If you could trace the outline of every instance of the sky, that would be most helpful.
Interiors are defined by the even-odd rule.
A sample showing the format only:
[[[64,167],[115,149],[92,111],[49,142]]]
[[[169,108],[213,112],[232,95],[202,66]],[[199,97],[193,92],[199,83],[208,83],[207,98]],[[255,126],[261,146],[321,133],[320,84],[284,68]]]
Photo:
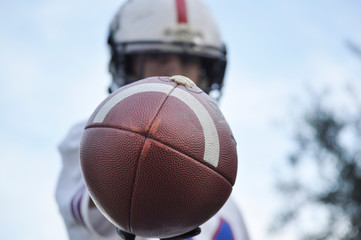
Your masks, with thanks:
[[[0,195],[0,231],[3,239],[67,239],[65,228],[55,202],[55,186],[62,164],[56,147],[72,125],[87,118],[107,94],[106,90],[110,81],[107,66],[109,56],[106,41],[109,23],[122,1],[46,0],[16,1],[0,1],[0,145]],[[242,211],[251,236],[253,240],[276,239],[296,239],[298,229],[289,228],[278,235],[270,235],[268,230],[276,211],[282,207],[282,202],[275,189],[275,181],[284,170],[287,154],[292,150],[292,120],[293,114],[309,103],[307,97],[307,90],[310,86],[315,89],[330,88],[338,91],[349,83],[360,91],[361,61],[345,46],[348,39],[361,46],[361,2],[353,0],[321,0],[317,1],[303,0],[288,1],[284,0],[267,1],[235,0],[214,1],[205,0],[217,19],[224,40],[227,45],[229,61],[224,91],[220,106],[237,140],[239,164],[237,181],[233,193]],[[347,104],[347,98],[340,93],[331,98],[329,103],[341,110]]]

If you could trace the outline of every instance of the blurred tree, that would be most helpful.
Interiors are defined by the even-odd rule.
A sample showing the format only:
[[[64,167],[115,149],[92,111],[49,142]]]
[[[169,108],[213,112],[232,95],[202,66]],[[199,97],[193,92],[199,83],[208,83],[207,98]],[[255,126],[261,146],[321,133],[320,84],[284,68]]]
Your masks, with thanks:
[[[346,45],[350,51],[354,54],[359,58],[361,59],[361,50],[360,46],[356,44],[352,41],[351,40],[347,40],[346,43]]]
[[[335,109],[328,101],[329,92],[309,94],[313,104],[307,109],[303,113],[296,124],[294,139],[295,148],[288,157],[288,169],[289,175],[285,178],[278,181],[277,187],[285,201],[270,229],[274,232],[283,229],[286,225],[294,224],[298,225],[300,230],[299,239],[320,240],[338,239],[343,240],[361,240],[361,105],[354,88],[348,88],[346,92],[351,104],[340,109]],[[351,42],[347,42],[349,49],[361,58],[361,50]],[[300,227],[300,225],[307,225],[307,227]]]

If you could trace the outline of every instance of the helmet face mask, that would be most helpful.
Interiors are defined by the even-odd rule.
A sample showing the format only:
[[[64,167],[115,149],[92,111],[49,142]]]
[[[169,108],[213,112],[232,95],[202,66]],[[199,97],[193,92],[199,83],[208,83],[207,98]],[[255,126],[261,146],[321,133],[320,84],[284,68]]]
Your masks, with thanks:
[[[113,81],[109,89],[111,92],[124,85],[143,78],[135,72],[142,73],[142,69],[135,71],[132,65],[134,56],[143,59],[149,55],[153,56],[170,54],[177,55],[183,60],[199,59],[201,68],[199,72],[200,80],[199,86],[206,92],[209,93],[213,90],[221,92],[223,84],[223,79],[226,66],[226,50],[225,45],[221,42],[219,32],[212,15],[208,9],[201,0],[155,0],[151,1],[147,0],[128,0],[121,8],[114,19],[111,25],[108,41],[111,53],[111,59],[109,65],[109,70],[113,77]]]

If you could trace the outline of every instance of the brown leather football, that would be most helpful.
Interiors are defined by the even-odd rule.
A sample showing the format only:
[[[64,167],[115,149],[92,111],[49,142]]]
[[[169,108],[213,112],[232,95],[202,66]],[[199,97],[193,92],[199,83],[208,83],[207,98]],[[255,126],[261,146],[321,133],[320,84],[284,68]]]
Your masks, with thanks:
[[[237,158],[236,143],[228,124],[215,102],[189,79],[181,76],[153,77],[138,81],[119,89],[107,97],[97,108],[90,118],[84,131],[81,142],[81,165],[86,185],[95,204],[106,217],[115,225],[125,231],[139,236],[163,238],[179,235],[194,229],[208,220],[221,208],[228,198],[235,182],[237,170]]]

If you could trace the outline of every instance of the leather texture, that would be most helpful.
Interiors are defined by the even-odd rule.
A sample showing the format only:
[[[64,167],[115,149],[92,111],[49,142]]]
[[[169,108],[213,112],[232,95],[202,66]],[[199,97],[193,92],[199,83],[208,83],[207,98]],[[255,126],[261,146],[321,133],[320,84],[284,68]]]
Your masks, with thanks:
[[[139,236],[165,238],[179,235],[192,230],[207,221],[220,209],[229,197],[236,178],[237,168],[237,157],[236,144],[230,128],[217,106],[210,97],[197,87],[188,87],[174,83],[167,77],[153,77],[133,83],[116,91],[102,102],[90,118],[83,134],[81,144],[81,165],[84,178],[90,194],[96,205],[107,218],[119,228]],[[213,154],[212,148],[219,147],[219,156],[210,156],[218,161],[216,165],[204,159],[206,148]],[[101,121],[95,122],[99,110],[107,113]],[[121,99],[108,109],[107,102],[114,101],[115,96]],[[216,130],[215,134],[205,134],[213,125]],[[153,84],[169,85],[161,91],[156,90],[158,85]],[[198,103],[191,107],[187,102],[190,98]],[[177,98],[171,94],[177,91],[181,93]],[[217,146],[207,146],[217,140]],[[131,92],[124,97],[122,91]],[[144,86],[152,86],[147,90]],[[182,99],[185,95],[188,100]]]

